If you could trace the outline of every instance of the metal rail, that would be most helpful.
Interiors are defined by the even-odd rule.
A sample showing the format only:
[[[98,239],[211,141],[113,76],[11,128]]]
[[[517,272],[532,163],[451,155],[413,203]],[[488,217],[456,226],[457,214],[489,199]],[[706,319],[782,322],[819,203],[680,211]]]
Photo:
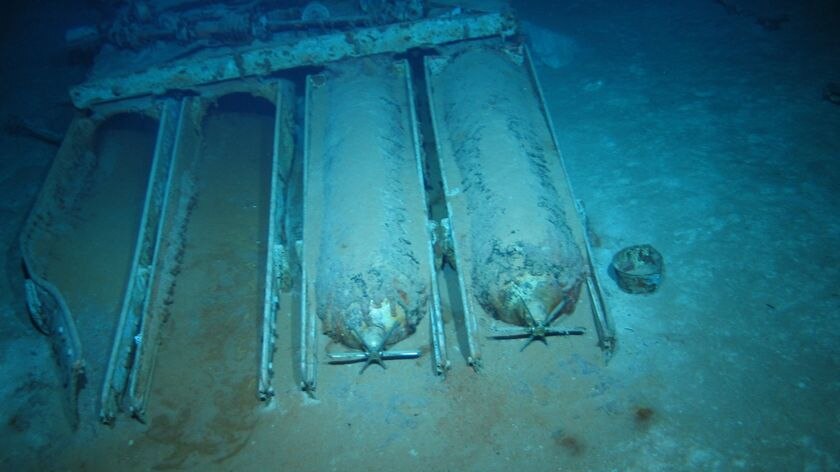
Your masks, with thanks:
[[[149,309],[161,247],[165,214],[168,209],[172,170],[175,162],[175,153],[185,102],[165,101],[162,109],[156,144],[146,195],[143,212],[140,222],[131,271],[129,276],[114,342],[102,389],[100,412],[100,419],[106,423],[112,423],[128,391],[140,388],[137,371],[153,369],[157,330],[155,325],[161,320],[151,320],[160,316]],[[137,418],[142,420],[146,399],[145,394],[139,394],[126,406]]]
[[[529,68],[530,74],[539,98],[541,108],[564,174],[566,186],[570,198],[574,201],[580,229],[580,236],[584,244],[585,259],[588,269],[586,275],[586,286],[593,312],[593,320],[596,330],[600,347],[604,353],[606,362],[610,360],[615,352],[617,340],[613,323],[604,300],[600,280],[597,276],[597,270],[593,262],[591,242],[587,231],[588,225],[588,217],[581,201],[575,197],[572,183],[568,173],[559,143],[552,117],[545,100],[544,92],[538,77],[530,51],[527,46],[523,46],[525,58]]]
[[[274,139],[272,157],[268,226],[266,248],[263,316],[262,325],[258,395],[263,400],[267,400],[274,396],[272,381],[274,369],[273,360],[275,349],[277,312],[280,301],[280,292],[288,289],[288,248],[283,243],[281,230],[287,204],[285,198],[289,173],[289,163],[292,158],[294,142],[292,134],[295,96],[293,86],[290,82],[280,81],[277,85],[275,107]]]

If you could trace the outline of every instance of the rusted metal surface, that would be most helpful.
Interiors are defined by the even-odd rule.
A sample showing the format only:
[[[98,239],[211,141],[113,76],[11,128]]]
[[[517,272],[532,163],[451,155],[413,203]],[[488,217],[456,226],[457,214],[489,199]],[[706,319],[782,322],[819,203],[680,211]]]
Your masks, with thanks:
[[[165,237],[171,211],[170,200],[173,169],[176,163],[175,154],[184,106],[182,102],[170,101],[163,105],[153,161],[130,274],[128,280],[112,351],[103,386],[100,416],[103,422],[111,422],[114,418],[122,400],[126,401],[125,407],[142,420],[147,398],[145,394],[154,364],[154,354],[158,342],[157,337],[162,315],[155,303],[168,288],[159,286],[159,264],[167,262],[162,256],[166,251]]]
[[[426,70],[432,116],[445,191],[468,337],[470,363],[478,367],[481,361],[479,318],[484,316],[503,323],[492,331],[493,338],[528,337],[528,343],[553,335],[579,335],[585,332],[583,328],[553,326],[563,315],[574,313],[581,289],[589,276],[589,260],[584,256],[585,244],[582,227],[545,110],[538,84],[524,48],[488,40],[485,44],[457,45],[445,49],[440,57],[426,59]]]
[[[267,236],[265,277],[258,394],[262,400],[267,400],[274,396],[273,377],[274,369],[273,364],[276,336],[276,321],[280,300],[281,292],[287,292],[291,289],[292,283],[289,265],[290,251],[288,242],[284,238],[283,230],[289,190],[289,182],[294,151],[293,123],[295,98],[293,84],[286,82],[278,82],[275,104],[274,142],[273,146]]]
[[[94,137],[98,121],[80,117],[72,122],[36,201],[24,225],[19,241],[25,275],[25,292],[28,311],[35,327],[49,338],[65,391],[68,408],[74,421],[78,421],[78,392],[85,382],[85,362],[81,343],[73,315],[62,293],[48,278],[47,269],[39,258],[43,237],[52,233],[54,224],[75,205],[83,191],[83,182],[95,164],[92,154],[87,151]]]
[[[440,303],[432,293],[435,288],[431,242],[421,173],[418,169],[419,150],[407,63],[380,56],[336,65],[308,80],[305,166],[304,265],[309,278],[304,278],[302,313],[304,327],[302,377],[305,390],[314,390],[317,339],[315,314],[331,340],[355,351],[327,354],[331,362],[350,362],[381,363],[386,359],[417,357],[421,351],[390,348],[415,333],[424,317],[431,312],[433,334]],[[442,333],[436,337],[435,356],[443,355]],[[445,370],[446,361],[441,357],[435,360],[439,370]]]
[[[70,92],[73,103],[81,109],[98,103],[151,94],[162,94],[170,90],[187,89],[205,84],[266,74],[295,67],[321,64],[349,57],[358,57],[387,52],[399,53],[418,47],[439,45],[455,41],[512,34],[515,30],[515,21],[510,17],[502,14],[493,13],[467,16],[425,19],[412,22],[306,37],[296,41],[263,47],[202,59],[183,60],[173,64],[154,66],[138,73],[95,79],[76,86]]]
[[[449,369],[441,305],[461,302],[463,319],[459,308],[447,307],[467,362],[478,370],[482,362],[482,337],[542,339],[552,335],[595,335],[604,352],[613,353],[615,337],[592,262],[582,206],[575,201],[528,49],[504,38],[515,31],[514,19],[502,14],[464,14],[306,37],[296,42],[155,67],[134,74],[93,80],[72,90],[77,107],[93,107],[91,117],[74,121],[21,239],[27,276],[26,293],[33,323],[51,337],[73,404],[86,375],[82,347],[69,307],[38,262],[56,255],[32,243],[34,234],[49,237],[51,219],[73,206],[82,189],[73,181],[93,173],[97,158],[90,151],[98,127],[107,117],[128,112],[154,116],[159,121],[148,179],[139,180],[137,214],[125,217],[139,226],[126,233],[136,245],[118,253],[126,255],[125,294],[112,296],[119,319],[102,388],[100,419],[111,423],[121,411],[144,420],[165,320],[175,303],[174,290],[186,248],[187,227],[197,223],[191,213],[200,183],[193,180],[210,162],[216,175],[227,175],[231,159],[202,160],[209,153],[205,118],[224,95],[247,94],[273,103],[273,149],[264,141],[261,192],[266,193],[260,234],[241,243],[248,250],[257,244],[257,302],[241,309],[260,319],[246,350],[256,358],[242,373],[257,367],[256,397],[269,401],[275,393],[274,365],[299,353],[300,386],[313,393],[320,362],[382,364],[387,359],[420,357],[429,343],[433,370],[440,375]],[[297,94],[291,81],[264,77],[272,72],[305,65],[324,65],[316,73],[306,68],[305,92]],[[190,342],[195,330],[189,329],[178,343],[164,344],[157,376],[166,377],[166,366],[184,367],[164,360]],[[397,59],[391,54],[422,46],[438,46],[421,61],[413,54]],[[181,274],[198,298],[212,280]],[[287,347],[277,328],[299,330],[300,346]],[[581,314],[591,309],[595,330],[580,329]],[[230,144],[249,128],[242,127],[223,140]],[[237,195],[244,189],[237,184],[218,188]],[[214,333],[219,318],[201,318]],[[188,89],[188,94],[158,96],[172,89]],[[228,294],[228,301],[239,302],[247,293]],[[300,313],[300,323],[288,323],[291,312]],[[296,115],[294,105],[299,98],[306,108]],[[117,158],[112,165],[121,166],[134,160]],[[216,224],[211,211],[202,225]],[[234,326],[243,327],[238,318],[227,319]],[[456,272],[442,270],[446,260]]]

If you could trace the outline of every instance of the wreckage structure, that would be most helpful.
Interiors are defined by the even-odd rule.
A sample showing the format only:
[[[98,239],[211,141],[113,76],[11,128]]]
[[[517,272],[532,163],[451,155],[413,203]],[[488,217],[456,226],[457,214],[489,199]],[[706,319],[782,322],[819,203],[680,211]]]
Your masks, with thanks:
[[[256,395],[267,401],[275,396],[275,362],[297,365],[297,385],[314,395],[323,363],[369,365],[428,355],[432,372],[443,376],[455,362],[445,323],[456,325],[464,364],[481,369],[483,346],[493,339],[545,340],[550,336],[580,336],[612,354],[615,337],[592,262],[582,206],[575,201],[532,60],[509,11],[478,11],[414,1],[313,2],[277,9],[275,2],[245,1],[214,4],[175,1],[125,4],[109,27],[83,27],[67,32],[69,47],[99,51],[89,79],[69,91],[75,106],[85,112],[72,122],[20,238],[28,306],[35,326],[50,337],[73,412],[80,389],[93,378],[101,381],[100,418],[108,424],[123,412],[143,421],[152,388],[159,347],[170,341],[166,331],[218,309],[224,314],[204,320],[211,338],[246,323],[256,342],[237,345],[234,356],[255,357]],[[276,353],[278,335],[295,339],[292,359]],[[109,348],[91,352],[84,338],[110,339]],[[278,332],[279,317],[293,318],[288,334]],[[204,308],[193,312],[179,297]]]

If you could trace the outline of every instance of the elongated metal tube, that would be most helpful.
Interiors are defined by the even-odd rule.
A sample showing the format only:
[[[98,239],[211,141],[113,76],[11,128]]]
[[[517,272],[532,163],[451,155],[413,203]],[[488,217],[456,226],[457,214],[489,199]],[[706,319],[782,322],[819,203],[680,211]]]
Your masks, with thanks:
[[[448,202],[453,202],[454,214],[450,215],[457,241],[471,262],[467,268],[459,265],[458,270],[469,270],[469,291],[486,313],[508,324],[534,326],[549,323],[556,306],[563,304],[562,313],[573,312],[585,274],[584,261],[569,224],[575,216],[573,202],[557,187],[565,183],[562,168],[539,104],[539,98],[527,70],[522,65],[524,58],[521,54],[498,47],[472,47],[454,51],[450,56],[427,65],[440,149]]]
[[[315,310],[329,336],[348,347],[377,354],[413,333],[429,306],[430,286],[427,259],[428,234],[423,200],[417,198],[417,176],[415,148],[412,139],[410,111],[406,98],[405,66],[385,58],[369,58],[331,68],[321,76],[310,78],[311,87],[307,113],[310,117],[307,189],[308,205],[312,205],[313,189],[319,189],[319,236],[314,286]],[[304,245],[313,242],[308,232]]]

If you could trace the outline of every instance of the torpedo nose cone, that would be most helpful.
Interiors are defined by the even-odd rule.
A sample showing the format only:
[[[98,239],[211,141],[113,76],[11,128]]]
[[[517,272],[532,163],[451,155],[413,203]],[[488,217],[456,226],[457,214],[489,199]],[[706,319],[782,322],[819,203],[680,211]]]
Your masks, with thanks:
[[[365,330],[362,334],[362,342],[367,352],[372,353],[378,352],[384,349],[384,341],[385,333],[381,328],[373,327]]]

